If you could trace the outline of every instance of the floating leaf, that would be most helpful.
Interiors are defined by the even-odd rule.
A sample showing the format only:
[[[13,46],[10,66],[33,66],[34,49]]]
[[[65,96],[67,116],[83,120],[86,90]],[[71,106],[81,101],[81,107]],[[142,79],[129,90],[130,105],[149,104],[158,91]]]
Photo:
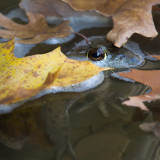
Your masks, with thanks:
[[[56,38],[61,38],[69,36],[72,32],[72,30],[70,26],[68,21],[63,22],[59,25],[55,27],[49,27],[45,19],[44,15],[36,13],[27,12],[28,20],[29,21],[28,24],[24,25],[25,24],[19,24],[7,18],[7,17],[0,13],[0,27],[2,27],[0,30],[0,36],[7,39],[11,39],[16,37],[20,39],[18,42],[21,43],[29,44],[38,43],[46,40],[53,37]]]
[[[119,73],[120,76],[123,76],[134,80],[144,84],[150,86],[152,90],[148,94],[142,95],[137,96],[129,97],[129,100],[124,101],[123,104],[127,105],[141,108],[143,110],[148,110],[148,109],[143,102],[149,102],[151,101],[160,99],[160,87],[159,83],[160,75],[160,70],[138,70],[134,69],[130,71],[132,72],[126,73]],[[159,59],[160,59],[160,56],[154,56]]]
[[[40,55],[35,55],[22,58],[16,58],[13,53],[14,45],[13,41],[8,42],[0,44],[0,105],[9,104],[15,103],[26,99],[33,96],[42,91],[46,89],[52,88],[53,92],[58,92],[55,87],[65,87],[70,86],[73,88],[72,84],[78,84],[88,79],[102,71],[110,69],[111,68],[102,68],[95,65],[88,61],[79,61],[68,59],[60,50],[60,48],[58,48],[53,51],[46,54]]]
[[[154,37],[158,34],[155,28],[152,17],[152,6],[156,4],[160,3],[160,0],[148,0],[144,1],[134,0],[98,0],[100,1],[94,0],[66,0],[62,0],[67,3],[73,8],[78,11],[95,10],[105,16],[112,16],[114,24],[113,29],[107,34],[107,38],[108,40],[113,42],[115,46],[119,47],[126,43],[131,36],[132,34],[137,33],[147,37]]]

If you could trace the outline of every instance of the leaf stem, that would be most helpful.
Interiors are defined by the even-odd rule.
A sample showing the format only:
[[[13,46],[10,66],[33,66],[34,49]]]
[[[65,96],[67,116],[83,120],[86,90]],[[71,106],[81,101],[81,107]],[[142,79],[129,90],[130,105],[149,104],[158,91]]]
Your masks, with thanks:
[[[87,44],[90,45],[91,43],[88,39],[87,37],[82,34],[78,32],[72,32],[84,38],[85,39]]]

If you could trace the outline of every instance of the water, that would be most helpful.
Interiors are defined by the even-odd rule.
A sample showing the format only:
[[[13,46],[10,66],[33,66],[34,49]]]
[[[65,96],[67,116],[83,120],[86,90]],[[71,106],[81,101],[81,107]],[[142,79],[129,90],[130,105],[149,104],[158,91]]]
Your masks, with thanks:
[[[104,73],[105,79],[102,84],[93,89],[84,92],[76,93],[59,93],[46,95],[40,98],[26,103],[9,114],[0,115],[0,159],[5,160],[46,160],[55,159],[56,155],[60,156],[62,160],[71,160],[74,156],[73,150],[79,159],[88,160],[160,160],[159,151],[160,141],[154,134],[143,132],[138,126],[143,122],[157,121],[159,116],[158,108],[159,102],[152,103],[147,105],[151,110],[151,112],[144,112],[139,109],[128,107],[121,105],[121,99],[125,99],[129,96],[138,95],[146,92],[150,90],[149,87],[139,83],[128,82],[112,77],[110,72],[107,71]],[[66,42],[53,39],[47,42],[36,45],[27,46],[24,55],[17,54],[18,56],[31,55],[35,53],[42,54],[50,51],[60,45],[62,46],[62,50],[65,54],[73,44],[79,43],[83,38],[76,36],[66,40]],[[159,37],[151,41],[149,39],[136,35],[132,37],[133,41],[139,44],[141,49],[151,54],[159,54]],[[104,26],[89,28],[87,24],[87,28],[80,31],[88,37],[99,35],[103,37],[110,28],[110,24],[106,30],[106,21]],[[147,60],[142,69],[159,69],[160,67],[158,62]],[[21,50],[22,46],[17,44],[17,49],[15,53],[22,53]],[[156,25],[158,29],[159,23],[155,18]],[[95,18],[93,25],[97,20]],[[80,22],[82,23],[82,18]]]

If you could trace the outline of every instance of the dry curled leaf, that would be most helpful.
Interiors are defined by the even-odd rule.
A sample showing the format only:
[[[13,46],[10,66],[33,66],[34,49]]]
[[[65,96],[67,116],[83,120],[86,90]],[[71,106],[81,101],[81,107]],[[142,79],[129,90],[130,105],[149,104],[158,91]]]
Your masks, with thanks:
[[[160,75],[160,70],[138,70],[134,69],[130,71],[132,72],[126,73],[119,73],[120,76],[123,76],[132,79],[136,81],[144,84],[150,86],[152,90],[148,93],[144,95],[135,96],[131,97],[129,97],[129,100],[124,101],[123,104],[130,106],[138,107],[142,109],[143,110],[148,110],[148,109],[143,102],[149,102],[155,100],[159,100],[160,98],[160,87],[159,83]],[[160,57],[158,56],[154,56],[159,59],[160,59]]]
[[[28,22],[28,24],[19,24],[13,21],[2,14],[0,12],[0,28],[0,36],[7,39],[11,39],[16,37],[20,39],[18,42],[21,43],[29,44],[38,43],[46,40],[53,37],[56,38],[61,38],[69,36],[72,32],[72,30],[70,26],[68,21],[63,22],[57,26],[55,27],[49,27],[45,19],[45,16],[41,14],[35,13],[27,12]]]
[[[115,46],[119,47],[121,46],[128,41],[128,39],[133,35],[131,34],[137,33],[146,37],[155,37],[159,34],[158,33],[155,28],[152,17],[152,6],[158,3],[160,3],[160,0],[141,0],[143,1],[135,0],[129,0],[125,2],[125,3],[115,15],[113,15],[113,19],[114,25],[113,29],[107,34],[107,39],[115,44]]]
[[[131,36],[132,34],[137,33],[142,35],[146,37],[154,37],[158,34],[155,28],[152,17],[152,6],[156,4],[160,3],[160,0],[140,0],[142,1],[136,0],[99,0],[101,1],[93,0],[87,0],[83,1],[79,0],[62,0],[67,3],[76,10],[81,11],[92,10],[90,9],[95,10],[105,16],[112,16],[114,24],[113,28],[107,35],[107,39],[112,42],[113,42],[115,46],[120,47],[125,43],[126,43]]]
[[[53,92],[58,92],[55,87],[61,87],[72,86],[73,84],[77,84],[89,79],[93,76],[104,70],[111,69],[109,68],[102,68],[95,65],[88,61],[79,61],[68,59],[60,50],[60,48],[58,48],[53,51],[46,54],[40,55],[35,55],[22,58],[16,58],[13,53],[14,45],[13,40],[8,42],[0,44],[0,105],[12,104],[26,99],[33,96],[42,91],[48,89],[52,88]]]

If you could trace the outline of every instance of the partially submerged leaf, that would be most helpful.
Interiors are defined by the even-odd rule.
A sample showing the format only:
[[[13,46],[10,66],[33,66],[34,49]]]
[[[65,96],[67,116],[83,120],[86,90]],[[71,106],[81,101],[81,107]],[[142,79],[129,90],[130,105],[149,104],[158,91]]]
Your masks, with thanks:
[[[152,17],[152,6],[156,4],[160,3],[160,0],[148,0],[144,1],[134,0],[99,0],[101,1],[93,0],[87,0],[83,1],[79,0],[63,0],[76,10],[80,11],[84,11],[93,9],[102,14],[105,16],[112,16],[114,24],[113,28],[107,35],[107,39],[112,42],[113,42],[115,46],[120,47],[125,43],[126,43],[131,36],[132,34],[137,33],[147,37],[154,37],[158,34],[155,28]]]
[[[10,104],[25,100],[26,99],[35,95],[43,90],[52,88],[53,92],[58,92],[55,87],[65,87],[70,86],[73,88],[72,84],[78,84],[88,79],[102,71],[110,69],[111,68],[102,68],[95,65],[88,61],[79,61],[68,59],[60,50],[60,48],[58,48],[53,51],[46,54],[40,55],[35,55],[22,58],[16,58],[13,53],[14,45],[13,40],[8,42],[0,44],[0,105]],[[64,88],[65,92],[67,89]]]
[[[63,22],[59,25],[55,27],[49,27],[45,19],[45,16],[41,14],[28,12],[27,13],[29,23],[25,25],[23,24],[19,24],[7,18],[7,17],[0,13],[0,28],[0,36],[7,39],[11,39],[16,37],[20,39],[18,42],[21,43],[29,44],[38,43],[46,40],[50,38],[61,38],[69,36],[72,32],[72,28],[69,26],[69,22],[67,21]]]
[[[142,95],[137,96],[129,97],[129,100],[124,101],[123,104],[127,105],[141,108],[143,110],[148,110],[148,109],[143,102],[149,102],[155,100],[159,100],[160,98],[160,87],[159,83],[160,75],[160,70],[138,70],[134,69],[130,71],[132,72],[126,73],[117,73],[121,76],[123,76],[134,80],[144,84],[150,86],[152,90],[148,94]],[[155,57],[160,59],[160,57],[158,56],[157,56]]]

